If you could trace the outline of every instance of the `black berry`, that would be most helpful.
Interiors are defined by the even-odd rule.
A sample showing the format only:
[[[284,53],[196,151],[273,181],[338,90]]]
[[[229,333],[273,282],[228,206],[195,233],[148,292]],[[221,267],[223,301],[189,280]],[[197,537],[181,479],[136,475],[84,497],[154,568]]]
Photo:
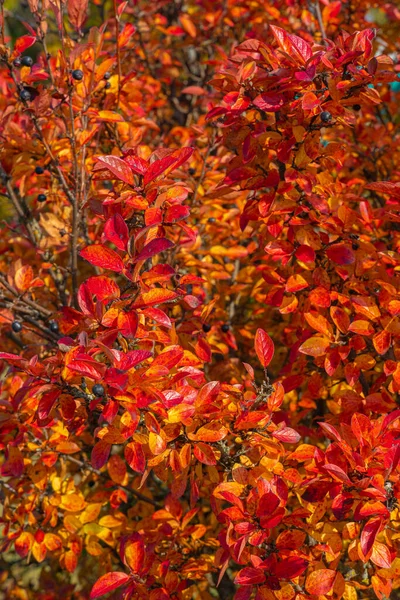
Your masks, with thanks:
[[[22,324],[18,321],[13,321],[11,326],[12,330],[16,333],[19,333],[22,329]]]
[[[193,176],[196,172],[196,169],[192,168],[188,168],[190,169],[188,171],[189,175]]]
[[[225,333],[227,333],[228,332],[230,328],[229,324],[224,324],[221,326],[221,330]]]
[[[360,111],[361,109],[361,105],[358,104],[354,104],[356,105],[352,105],[354,106],[352,107],[354,111]]]
[[[35,171],[36,174],[39,175],[40,175],[44,173],[44,169],[40,166],[36,166]]]
[[[96,396],[103,396],[105,391],[103,385],[99,384],[95,384],[92,389],[93,394]]]
[[[39,194],[37,198],[37,201],[40,202],[45,202],[47,198],[45,194]]]
[[[327,111],[323,111],[320,116],[322,121],[327,123],[331,121],[332,117],[331,113]]]
[[[30,101],[31,99],[31,95],[29,91],[25,89],[22,89],[19,95],[21,100],[26,101]]]
[[[21,64],[21,60],[20,58],[16,58],[13,62],[13,65],[16,67],[20,67],[22,63]]]
[[[208,219],[208,222],[211,223],[215,223],[216,221],[217,220],[213,217],[212,217]]]
[[[78,80],[76,81],[81,81],[83,78],[83,74],[82,70],[78,69],[72,71],[72,75],[73,79]]]
[[[21,60],[21,65],[24,66],[31,67],[33,64],[33,59],[29,56],[23,56]]]
[[[49,324],[49,329],[54,333],[58,333],[59,331],[59,326],[57,322],[55,321],[50,321]]]
[[[187,294],[191,295],[193,292],[193,286],[192,284],[188,284],[186,287]]]
[[[104,75],[103,77],[106,81],[110,79],[111,77],[111,72],[109,72],[107,71]]]
[[[211,330],[211,326],[210,324],[204,323],[202,326],[203,331],[206,333],[210,331]]]
[[[111,88],[111,84],[110,82],[106,82],[105,87],[104,85],[105,89],[109,89]]]

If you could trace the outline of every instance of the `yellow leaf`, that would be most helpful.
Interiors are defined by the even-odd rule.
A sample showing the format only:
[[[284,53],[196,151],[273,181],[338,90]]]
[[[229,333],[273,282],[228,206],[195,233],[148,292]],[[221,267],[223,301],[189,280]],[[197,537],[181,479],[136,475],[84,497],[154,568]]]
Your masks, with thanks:
[[[70,512],[77,512],[81,511],[85,508],[86,504],[84,498],[81,494],[77,493],[73,493],[71,494],[67,494],[62,496],[60,506],[61,509],[66,510]]]
[[[120,122],[124,121],[124,120],[123,116],[113,111],[105,110],[100,110],[96,116],[97,119],[102,121],[113,122]]]

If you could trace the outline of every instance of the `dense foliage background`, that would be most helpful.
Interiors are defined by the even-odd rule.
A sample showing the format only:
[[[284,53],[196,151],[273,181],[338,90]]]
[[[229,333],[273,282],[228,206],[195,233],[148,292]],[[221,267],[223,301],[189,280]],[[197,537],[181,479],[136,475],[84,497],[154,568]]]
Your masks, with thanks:
[[[128,0],[29,0],[25,3],[0,1],[0,497],[1,599],[37,600],[107,598],[163,600],[205,599],[275,600],[396,598],[400,587],[399,535],[400,383],[400,111],[400,10],[396,2],[321,0]]]

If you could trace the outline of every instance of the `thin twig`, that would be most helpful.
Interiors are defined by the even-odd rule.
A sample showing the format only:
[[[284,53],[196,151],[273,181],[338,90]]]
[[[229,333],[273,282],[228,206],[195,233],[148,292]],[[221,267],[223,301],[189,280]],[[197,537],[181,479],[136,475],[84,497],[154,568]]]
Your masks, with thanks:
[[[16,297],[22,302],[26,304],[37,311],[38,313],[44,315],[42,316],[49,317],[53,312],[41,306],[35,302],[26,298],[23,298],[15,288],[9,284],[6,278],[3,274],[0,274],[0,282],[12,295]]]
[[[94,473],[103,479],[107,476],[97,469],[96,469],[89,464],[83,462],[75,458],[70,455],[65,455],[64,458],[69,461],[77,465]],[[117,487],[135,496],[139,499],[156,507],[160,506],[157,502],[135,490],[123,485],[117,484]]]
[[[319,26],[324,43],[326,46],[326,32],[324,27],[323,20],[320,7],[319,0],[314,1],[314,9],[318,20]]]
[[[119,40],[119,18],[117,6],[117,0],[113,0],[114,15],[116,23],[116,49],[117,59],[118,81],[117,104],[117,109],[119,108],[121,83],[122,78],[121,63],[120,49]]]

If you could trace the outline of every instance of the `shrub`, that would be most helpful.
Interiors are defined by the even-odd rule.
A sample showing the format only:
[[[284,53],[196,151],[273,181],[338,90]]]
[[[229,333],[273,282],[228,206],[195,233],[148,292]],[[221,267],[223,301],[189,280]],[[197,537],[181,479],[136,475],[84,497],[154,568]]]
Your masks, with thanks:
[[[385,598],[400,587],[399,533],[400,385],[399,270],[400,136],[398,98],[400,13],[395,3],[219,1],[90,2],[78,0],[58,4],[28,0],[29,14],[23,16],[24,35],[17,31],[11,7],[1,15],[0,175],[2,180],[0,272],[0,461],[2,598],[29,600],[107,598],[165,600],[213,599],[274,600]]]

